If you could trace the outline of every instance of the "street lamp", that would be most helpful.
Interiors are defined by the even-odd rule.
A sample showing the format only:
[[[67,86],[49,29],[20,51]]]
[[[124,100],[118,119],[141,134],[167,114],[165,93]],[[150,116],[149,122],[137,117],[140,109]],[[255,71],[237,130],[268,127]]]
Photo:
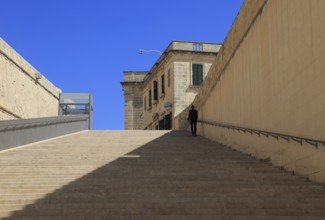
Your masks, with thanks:
[[[160,54],[161,56],[162,52],[158,50],[139,50],[139,54],[143,54],[149,52],[156,52]]]

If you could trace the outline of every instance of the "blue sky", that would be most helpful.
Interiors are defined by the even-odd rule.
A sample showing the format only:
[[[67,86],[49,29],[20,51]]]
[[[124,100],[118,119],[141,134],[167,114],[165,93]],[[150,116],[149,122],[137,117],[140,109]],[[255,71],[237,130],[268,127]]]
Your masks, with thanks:
[[[222,43],[228,32],[244,0],[166,0],[162,1],[144,0],[8,0],[1,0],[0,27],[0,36],[43,75],[64,92],[91,92],[94,97],[94,129],[124,129],[124,100],[122,88],[120,84],[123,79],[123,71],[138,70],[149,70],[158,58],[159,54],[155,53],[138,54],[139,49],[154,49],[164,51],[172,40],[179,40]]]

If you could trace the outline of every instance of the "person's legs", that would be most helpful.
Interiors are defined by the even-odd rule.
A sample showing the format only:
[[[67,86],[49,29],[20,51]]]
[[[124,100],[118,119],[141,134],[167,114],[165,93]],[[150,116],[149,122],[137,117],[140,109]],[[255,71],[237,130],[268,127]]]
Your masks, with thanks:
[[[193,125],[194,123],[194,134],[196,137],[197,125],[197,121],[194,121]]]
[[[191,134],[194,135],[194,122],[192,121],[190,121],[191,127]]]

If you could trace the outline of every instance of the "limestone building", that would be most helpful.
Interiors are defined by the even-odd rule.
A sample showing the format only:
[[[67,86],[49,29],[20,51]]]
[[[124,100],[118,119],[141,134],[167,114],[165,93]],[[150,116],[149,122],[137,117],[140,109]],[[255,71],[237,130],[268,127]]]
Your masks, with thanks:
[[[165,51],[161,55],[150,71],[146,72],[128,71],[124,73],[124,82],[121,83],[124,90],[125,104],[125,129],[129,130],[136,129],[158,130],[173,129],[173,119],[186,108],[188,107],[195,97],[198,89],[210,68],[222,44],[197,42],[177,41],[172,41]]]

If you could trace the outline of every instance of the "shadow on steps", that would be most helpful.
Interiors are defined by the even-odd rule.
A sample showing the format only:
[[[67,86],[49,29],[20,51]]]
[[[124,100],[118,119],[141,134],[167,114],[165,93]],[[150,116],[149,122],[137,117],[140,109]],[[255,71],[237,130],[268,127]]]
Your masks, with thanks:
[[[23,210],[13,213],[10,217],[2,219],[40,219],[45,220],[70,219],[205,219],[325,219],[325,191],[320,184],[307,182],[302,178],[294,176],[290,173],[271,166],[269,162],[263,162],[201,137],[192,137],[186,132],[172,131],[101,167],[86,175],[27,206]]]

